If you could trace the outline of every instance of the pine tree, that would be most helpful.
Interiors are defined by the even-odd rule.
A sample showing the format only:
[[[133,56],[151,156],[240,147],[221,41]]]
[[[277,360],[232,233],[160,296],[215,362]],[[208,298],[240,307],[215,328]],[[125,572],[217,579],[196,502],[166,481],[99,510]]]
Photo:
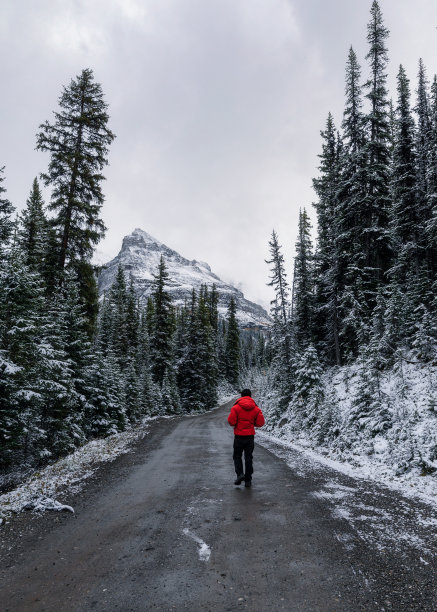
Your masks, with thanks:
[[[157,273],[154,275],[152,299],[153,299],[153,322],[150,334],[151,363],[153,376],[155,381],[162,385],[166,370],[173,367],[173,343],[174,321],[170,294],[166,290],[169,277],[163,256],[161,256],[160,262]]]
[[[78,410],[82,413],[84,412],[88,390],[88,380],[89,376],[88,369],[94,360],[94,356],[92,352],[92,347],[88,337],[87,328],[87,319],[85,315],[84,308],[80,300],[77,284],[74,277],[67,275],[65,280],[64,289],[65,311],[65,333],[64,337],[65,351],[66,355],[69,360],[74,388],[78,399]]]
[[[121,368],[126,361],[129,348],[129,342],[127,326],[127,310],[128,298],[125,275],[121,264],[119,264],[114,282],[110,291],[110,299],[112,307],[112,317],[111,328],[112,337],[111,344]]]
[[[225,349],[226,353],[226,377],[230,384],[237,386],[239,379],[239,365],[240,343],[240,336],[238,324],[236,316],[236,304],[235,299],[231,296],[228,307],[227,316],[227,328]]]
[[[126,310],[126,332],[129,352],[133,353],[137,352],[139,339],[138,337],[140,320],[140,315],[138,305],[138,301],[135,292],[132,275],[131,277],[129,287],[127,291]]]
[[[367,116],[368,136],[365,149],[368,166],[368,190],[364,208],[365,212],[362,229],[364,254],[367,277],[364,282],[367,302],[372,310],[375,302],[378,285],[385,282],[385,274],[391,263],[391,252],[389,244],[388,225],[390,205],[390,127],[388,94],[386,89],[388,56],[386,41],[390,31],[384,26],[381,10],[378,1],[374,0],[371,9],[371,17],[368,27],[367,39],[370,47],[366,57],[369,61],[371,72],[370,78],[366,84],[368,92],[366,96],[370,103],[370,111]]]
[[[318,219],[318,247],[315,256],[315,264],[317,280],[316,285],[315,327],[319,343],[329,362],[340,364],[341,358],[339,337],[340,333],[339,308],[339,297],[341,293],[341,280],[339,267],[338,238],[339,234],[338,225],[338,199],[340,175],[340,164],[342,145],[336,132],[332,116],[329,113],[325,131],[320,132],[323,139],[319,178],[313,180],[313,185],[318,197],[318,201],[315,205]]]
[[[270,259],[265,262],[271,266],[271,271],[269,286],[273,287],[275,296],[271,303],[271,315],[273,319],[272,336],[272,350],[273,354],[272,363],[275,379],[279,389],[279,406],[281,410],[287,406],[291,398],[293,384],[292,379],[292,341],[289,317],[290,306],[289,301],[289,289],[283,256],[276,232],[273,229],[271,240],[269,241]]]
[[[8,199],[3,196],[6,190],[2,183],[5,180],[3,175],[4,171],[4,166],[0,168],[0,264],[5,256],[5,251],[12,233],[13,227],[13,221],[11,220],[11,216],[14,211],[14,208]]]
[[[428,145],[427,183],[426,206],[430,217],[426,225],[426,236],[428,251],[429,266],[431,271],[431,280],[435,283],[437,279],[437,76],[435,76],[431,87],[430,114],[430,129]]]
[[[335,257],[337,261],[339,293],[338,297],[339,341],[342,356],[347,359],[356,356],[358,351],[358,339],[365,310],[364,298],[362,293],[364,269],[362,241],[362,224],[366,214],[365,205],[367,186],[367,163],[365,149],[366,139],[362,97],[361,69],[355,52],[351,46],[346,67],[346,84],[345,89],[346,101],[342,124],[343,136],[342,157],[340,161],[339,184],[336,200],[336,213],[333,219],[335,226]]]
[[[427,172],[429,163],[430,133],[431,129],[430,112],[428,92],[428,82],[426,74],[426,70],[422,59],[419,59],[419,65],[417,95],[417,100],[415,110],[417,117],[417,130],[415,130],[416,175],[416,184],[417,200],[421,209],[420,215],[425,224],[430,220],[430,212],[427,204],[428,182]]]
[[[294,332],[297,344],[301,348],[305,348],[312,341],[314,333],[313,329],[314,321],[314,268],[312,248],[310,231],[311,227],[310,221],[305,209],[299,211],[299,229],[298,238],[296,244],[296,254],[294,262],[293,292],[292,311]]]
[[[296,376],[294,393],[290,408],[293,411],[297,410],[300,414],[298,415],[306,427],[314,426],[319,417],[319,413],[323,397],[322,370],[316,349],[312,344],[309,344],[302,353],[296,368]]]
[[[267,285],[274,288],[275,294],[275,298],[271,303],[275,309],[274,315],[282,322],[284,326],[288,323],[288,319],[289,301],[288,303],[289,289],[285,270],[284,259],[275,229],[273,230],[271,239],[269,245],[271,259],[265,262],[271,266],[271,272],[270,281]]]
[[[27,464],[39,449],[42,435],[40,429],[40,413],[44,400],[41,388],[41,356],[40,351],[43,344],[43,315],[45,308],[42,283],[38,274],[26,266],[23,255],[17,249],[12,254],[0,277],[0,388],[1,392],[0,409],[0,464],[6,466],[15,463]]]
[[[95,300],[95,291],[90,291],[89,285],[95,283],[93,270],[90,263],[94,248],[104,235],[105,227],[100,217],[100,211],[104,201],[101,184],[104,179],[102,171],[107,162],[108,149],[115,136],[107,127],[109,117],[101,86],[95,82],[92,70],[84,69],[63,91],[59,99],[60,110],[55,113],[55,120],[52,124],[47,121],[40,126],[40,131],[37,135],[37,149],[50,152],[50,160],[48,172],[42,175],[45,184],[53,187],[51,202],[49,208],[56,213],[51,222],[56,231],[58,240],[58,272],[61,277],[66,265],[71,265],[76,271],[80,284],[80,293],[83,299],[87,298],[87,309],[94,313],[96,307],[90,303],[91,298]]]
[[[61,294],[53,301],[46,313],[43,330],[43,341],[40,347],[41,388],[44,395],[44,408],[41,419],[42,427],[46,431],[47,441],[47,447],[45,456],[55,458],[72,452],[78,446],[84,442],[83,420],[84,414],[84,407],[82,399],[75,386],[75,364],[68,355],[67,348],[69,304]]]
[[[181,412],[181,403],[174,370],[168,368],[165,372],[160,395],[162,408],[165,414],[177,414]]]
[[[44,204],[41,192],[37,178],[35,178],[25,208],[20,215],[19,220],[20,226],[18,232],[20,246],[25,255],[25,263],[35,269],[42,270],[42,263],[45,254],[46,240],[46,232],[47,220],[44,213]]]
[[[217,402],[217,395],[218,373],[216,332],[213,326],[217,318],[216,301],[214,298],[211,303],[208,291],[206,285],[199,296],[198,308],[199,330],[199,356],[202,367],[202,372],[203,380],[202,387],[204,406],[207,410],[215,407]]]
[[[396,254],[396,260],[391,272],[397,276],[398,282],[405,283],[408,271],[412,266],[415,274],[418,276],[420,261],[423,256],[419,243],[419,235],[423,234],[421,212],[421,208],[418,199],[414,121],[411,115],[409,81],[402,66],[400,66],[398,77],[398,103],[396,111],[396,125],[395,142],[393,158],[393,172],[392,185],[393,202],[391,226],[391,234],[393,242],[393,250]]]
[[[197,294],[193,288],[192,292],[190,305],[187,309],[187,319],[184,314],[180,319],[181,329],[179,333],[181,336],[181,347],[179,360],[178,379],[179,388],[181,393],[182,405],[186,412],[201,410],[204,406],[203,401],[207,392],[203,375],[202,370],[204,364],[201,363],[200,346],[200,325]]]

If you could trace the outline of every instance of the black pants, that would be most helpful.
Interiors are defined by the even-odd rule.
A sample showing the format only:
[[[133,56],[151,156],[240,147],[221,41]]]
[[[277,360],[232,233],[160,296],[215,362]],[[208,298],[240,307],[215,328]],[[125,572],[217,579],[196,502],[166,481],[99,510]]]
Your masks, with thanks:
[[[246,481],[250,481],[253,473],[253,461],[254,439],[253,435],[244,436],[238,435],[234,435],[234,446],[233,459],[237,476],[244,473]],[[245,469],[243,472],[243,467],[242,456],[244,450]]]

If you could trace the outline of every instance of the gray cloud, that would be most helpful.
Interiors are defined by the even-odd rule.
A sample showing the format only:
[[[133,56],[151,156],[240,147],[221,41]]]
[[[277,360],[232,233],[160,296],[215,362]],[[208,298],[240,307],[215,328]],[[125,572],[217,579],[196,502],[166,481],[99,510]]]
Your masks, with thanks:
[[[98,260],[108,260],[118,251],[123,236],[139,226],[188,257],[206,260],[221,277],[241,283],[248,298],[267,303],[270,298],[267,282],[267,242],[272,228],[276,227],[291,263],[299,206],[309,206],[313,198],[310,179],[315,175],[320,144],[319,130],[323,127],[328,111],[332,111],[339,125],[342,113],[344,65],[349,46],[352,42],[361,59],[365,76],[366,30],[370,2],[343,0],[208,0],[127,0],[59,1],[4,0],[0,7],[1,82],[3,94],[0,98],[1,146],[0,165],[6,164],[8,195],[17,207],[22,208],[34,176],[47,167],[47,156],[34,151],[37,125],[51,116],[62,87],[84,67],[92,67],[110,105],[111,126],[118,136],[111,149],[105,189],[106,201],[103,214],[109,233],[97,252]],[[435,58],[437,11],[431,0],[422,0],[418,5],[406,0],[386,0],[381,3],[390,32],[391,85],[401,61],[414,82],[420,55],[428,66],[430,77],[437,68]]]

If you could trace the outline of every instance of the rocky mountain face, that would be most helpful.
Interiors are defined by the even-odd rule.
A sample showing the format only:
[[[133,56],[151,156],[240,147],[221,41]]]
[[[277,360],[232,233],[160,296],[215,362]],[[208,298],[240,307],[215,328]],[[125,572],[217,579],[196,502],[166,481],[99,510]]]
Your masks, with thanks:
[[[271,325],[271,320],[267,313],[261,306],[246,299],[241,291],[223,281],[211,271],[210,266],[206,263],[194,260],[187,260],[179,254],[140,229],[135,229],[132,233],[124,238],[120,252],[115,258],[105,265],[99,276],[99,292],[101,296],[109,289],[114,281],[119,263],[123,268],[127,277],[132,276],[134,287],[141,303],[145,304],[152,290],[153,275],[157,272],[161,254],[164,258],[170,279],[167,289],[172,296],[175,305],[182,305],[190,300],[191,294],[193,288],[198,292],[202,284],[209,286],[216,285],[219,298],[218,310],[221,316],[225,317],[230,297],[234,297],[237,307],[237,317],[241,326],[248,327],[267,327]]]

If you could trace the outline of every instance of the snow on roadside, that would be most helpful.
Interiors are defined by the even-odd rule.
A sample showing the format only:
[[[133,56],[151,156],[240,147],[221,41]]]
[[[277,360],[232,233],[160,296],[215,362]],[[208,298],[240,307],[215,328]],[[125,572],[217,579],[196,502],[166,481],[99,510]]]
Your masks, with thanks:
[[[41,512],[48,510],[75,512],[73,508],[65,505],[56,500],[56,497],[78,492],[85,485],[85,480],[95,473],[103,462],[112,461],[122,454],[128,453],[132,443],[144,437],[148,431],[148,424],[159,417],[146,417],[138,427],[103,439],[92,440],[71,454],[35,473],[17,488],[0,496],[0,525],[4,523],[11,513],[16,513],[26,510]]]
[[[423,477],[412,471],[398,476],[394,474],[392,466],[377,462],[373,462],[364,456],[360,456],[361,464],[352,464],[334,459],[316,450],[327,451],[324,449],[313,450],[308,442],[304,444],[301,437],[298,443],[260,431],[257,435],[260,443],[274,452],[276,452],[270,443],[301,453],[305,457],[307,465],[302,461],[299,465],[300,474],[304,476],[306,467],[312,471],[319,465],[323,465],[356,479],[370,480],[383,485],[404,495],[437,506],[437,496],[435,478]]]
[[[222,406],[224,404],[229,402],[241,394],[226,381],[221,381],[218,386],[218,406]]]
[[[311,420],[303,407],[292,401],[287,409],[278,416],[278,400],[269,376],[259,377],[259,404],[266,417],[268,438],[272,441],[304,454],[307,459],[323,464],[353,477],[380,483],[407,496],[437,505],[437,366],[403,362],[399,367],[380,373],[380,396],[378,409],[363,407],[357,410],[362,400],[362,382],[358,365],[327,369],[322,378],[324,398]]]

